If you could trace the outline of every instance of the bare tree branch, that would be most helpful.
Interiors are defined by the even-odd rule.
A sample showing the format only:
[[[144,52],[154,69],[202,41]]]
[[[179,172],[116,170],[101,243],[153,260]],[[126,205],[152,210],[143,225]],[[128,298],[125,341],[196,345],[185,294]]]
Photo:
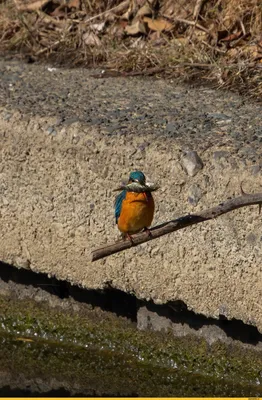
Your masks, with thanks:
[[[95,261],[138,245],[175,231],[182,229],[186,227],[216,218],[221,215],[242,207],[258,204],[260,210],[262,202],[262,193],[252,194],[248,194],[244,193],[241,186],[242,196],[227,200],[212,208],[200,212],[196,214],[189,214],[168,222],[158,225],[151,229],[150,230],[151,234],[149,237],[148,232],[142,232],[132,236],[133,241],[132,243],[128,240],[123,240],[96,250],[92,252],[92,261]]]

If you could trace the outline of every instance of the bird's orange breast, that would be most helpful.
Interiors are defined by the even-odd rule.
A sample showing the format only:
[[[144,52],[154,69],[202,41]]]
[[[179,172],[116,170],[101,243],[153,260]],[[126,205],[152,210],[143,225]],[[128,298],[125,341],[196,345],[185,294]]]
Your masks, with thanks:
[[[144,228],[150,226],[152,222],[154,213],[154,201],[151,193],[143,193],[127,192],[126,197],[122,203],[121,211],[120,215],[118,219],[118,227],[120,231],[124,233],[128,233],[132,234],[140,231]]]

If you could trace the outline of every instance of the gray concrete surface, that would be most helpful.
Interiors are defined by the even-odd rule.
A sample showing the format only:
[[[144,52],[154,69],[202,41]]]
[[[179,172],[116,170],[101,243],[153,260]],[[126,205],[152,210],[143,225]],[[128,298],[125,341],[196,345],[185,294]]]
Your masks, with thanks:
[[[94,79],[88,70],[51,70],[46,66],[20,64],[13,61],[0,61],[0,102],[0,261],[52,275],[87,288],[103,288],[108,285],[134,294],[140,298],[162,303],[172,300],[182,300],[191,309],[206,316],[235,318],[256,326],[262,332],[262,251],[261,219],[255,206],[240,209],[219,218],[175,233],[95,263],[90,262],[90,251],[118,238],[113,215],[114,188],[135,168],[142,169],[150,180],[160,182],[161,188],[155,195],[156,207],[155,224],[214,205],[231,196],[239,196],[241,181],[246,192],[261,192],[261,176],[262,106],[228,92],[214,91],[208,88],[179,87],[175,82],[152,79],[130,78]],[[196,150],[204,165],[194,176],[189,176],[183,168],[181,158],[186,150]]]

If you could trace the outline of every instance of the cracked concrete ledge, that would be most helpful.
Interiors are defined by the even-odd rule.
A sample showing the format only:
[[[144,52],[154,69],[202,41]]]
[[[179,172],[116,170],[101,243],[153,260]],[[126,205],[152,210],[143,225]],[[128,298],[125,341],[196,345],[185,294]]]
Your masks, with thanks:
[[[188,176],[182,167],[181,159],[184,149],[174,138],[162,137],[155,135],[108,135],[101,129],[77,122],[65,127],[57,127],[54,135],[47,128],[54,125],[56,118],[35,116],[31,118],[17,111],[8,118],[3,117],[7,112],[3,106],[0,110],[0,241],[0,260],[16,266],[47,274],[85,288],[96,289],[110,286],[135,295],[140,299],[151,300],[158,304],[181,300],[193,311],[209,317],[217,318],[222,315],[229,319],[234,318],[255,326],[262,332],[262,274],[261,251],[262,246],[261,223],[257,206],[247,207],[230,213],[217,219],[169,235],[98,262],[91,263],[90,254],[93,249],[115,240],[118,236],[113,215],[114,188],[135,168],[142,169],[150,180],[160,182],[161,188],[155,195],[156,207],[155,224],[192,212],[215,205],[229,197],[239,195],[241,181],[245,192],[261,192],[261,171],[259,161],[255,164],[237,156],[231,149],[229,141],[222,139],[220,145],[215,144],[203,150],[195,148],[203,163],[203,168],[193,177]]]

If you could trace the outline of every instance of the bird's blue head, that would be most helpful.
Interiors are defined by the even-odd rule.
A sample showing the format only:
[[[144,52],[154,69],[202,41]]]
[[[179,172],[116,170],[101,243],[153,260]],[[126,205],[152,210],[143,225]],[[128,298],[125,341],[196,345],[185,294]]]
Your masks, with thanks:
[[[131,172],[129,176],[129,183],[134,182],[136,182],[142,185],[145,185],[146,179],[144,174],[142,173],[144,172],[138,171],[133,171],[135,172]]]

